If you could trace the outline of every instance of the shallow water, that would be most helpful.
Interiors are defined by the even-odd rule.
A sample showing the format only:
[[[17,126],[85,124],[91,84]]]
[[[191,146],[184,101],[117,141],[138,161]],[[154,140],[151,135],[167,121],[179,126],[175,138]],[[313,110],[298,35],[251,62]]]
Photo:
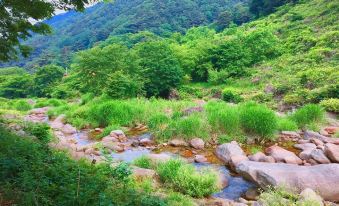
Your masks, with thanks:
[[[204,155],[208,157],[210,154],[212,162],[213,163],[191,163],[198,169],[207,168],[209,167],[218,170],[227,177],[228,181],[228,186],[222,190],[211,196],[225,199],[236,200],[240,197],[250,188],[255,187],[254,184],[238,176],[233,176],[228,168],[221,164],[220,165],[220,161],[215,161],[213,152],[209,151],[204,151]],[[128,149],[121,153],[112,153],[111,156],[116,160],[131,163],[136,159],[148,154],[152,153],[163,154],[167,154],[174,157],[180,157],[189,158],[193,156],[193,154],[188,157],[185,153],[186,149],[179,152],[180,148],[171,148],[169,147],[160,151],[158,150],[153,151],[149,149],[142,147]],[[95,142],[89,138],[90,130],[82,130],[75,135],[76,139],[79,145],[84,145],[89,144]],[[146,138],[150,138],[149,134],[145,134],[138,137],[139,139]]]

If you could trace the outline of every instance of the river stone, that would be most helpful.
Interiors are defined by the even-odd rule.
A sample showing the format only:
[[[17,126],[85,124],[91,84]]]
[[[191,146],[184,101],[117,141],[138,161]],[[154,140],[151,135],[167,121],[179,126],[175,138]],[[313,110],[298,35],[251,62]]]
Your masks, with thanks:
[[[292,131],[282,131],[280,134],[280,135],[291,138],[300,138],[300,134],[296,133],[298,132]]]
[[[216,153],[217,157],[227,164],[231,164],[232,158],[237,156],[239,157],[243,156],[245,160],[247,158],[244,152],[240,147],[237,142],[233,141],[231,143],[227,143],[220,145],[216,148]]]
[[[119,140],[115,137],[110,136],[107,136],[103,137],[101,141],[104,142],[118,142]]]
[[[245,194],[245,198],[248,200],[257,200],[259,195],[260,195],[260,194],[257,188],[251,188],[247,190]]]
[[[61,114],[63,115],[59,115],[52,123],[51,121],[50,127],[53,129],[57,130],[61,130],[64,125],[64,123],[65,115]]]
[[[300,194],[300,198],[299,199],[301,203],[306,202],[304,203],[309,202],[313,202],[311,203],[318,206],[322,206],[324,205],[323,203],[323,199],[311,189],[309,188],[304,189]]]
[[[276,161],[277,162],[284,162],[290,164],[302,164],[302,160],[292,152],[291,152],[280,147],[275,145],[272,146],[266,149],[266,153],[270,156],[272,156]]]
[[[305,143],[303,144],[295,144],[294,147],[303,151],[307,150],[311,150],[316,149],[316,145],[312,143]]]
[[[150,146],[154,144],[154,142],[149,138],[144,138],[140,140],[139,143],[140,145],[145,146]]]
[[[314,138],[313,139],[312,137],[311,142],[313,142],[315,145],[320,146],[324,145],[324,144],[321,140]]]
[[[311,154],[313,150],[306,150],[302,151],[299,155],[299,157],[303,160],[308,160],[312,158]]]
[[[339,138],[333,138],[324,136],[316,132],[310,131],[305,131],[304,134],[304,139],[309,139],[310,141],[313,137],[314,138],[318,139],[325,143],[327,143],[338,144],[339,146]]]
[[[118,144],[120,143],[112,142],[102,142],[104,147],[108,149],[112,150],[116,152],[123,152],[124,150],[124,148],[123,147]]]
[[[244,161],[238,164],[236,169],[239,174],[248,179],[255,182],[258,185],[263,188],[267,188],[269,186],[284,186],[290,189],[296,189],[298,193],[307,188],[310,188],[315,191],[318,191],[321,196],[326,200],[331,201],[339,201],[339,187],[336,186],[339,185],[339,164],[323,164],[312,166],[301,166],[292,164],[288,164],[278,163],[274,164],[259,162],[248,161]]]
[[[203,140],[199,138],[195,138],[191,140],[190,139],[190,144],[193,148],[198,149],[204,149],[205,144]]]
[[[62,132],[69,135],[74,134],[77,132],[76,128],[69,124],[67,124],[63,126],[61,130]]]
[[[198,163],[203,163],[207,162],[207,158],[205,156],[201,155],[195,155],[194,161]]]
[[[181,139],[172,139],[169,143],[169,145],[176,147],[183,147],[188,146],[188,143],[185,141]]]
[[[257,152],[256,154],[252,155],[251,155],[247,158],[249,158],[249,160],[258,162],[263,161],[263,159],[267,156],[262,152]]]
[[[333,162],[339,163],[339,145],[335,145],[330,143],[326,143],[328,144],[325,144],[325,153],[329,159]]]
[[[339,129],[339,127],[327,127],[323,129],[330,134],[335,134]]]
[[[326,156],[323,151],[319,149],[316,149],[311,152],[311,157],[315,160],[321,164],[327,164],[331,163],[329,159]]]

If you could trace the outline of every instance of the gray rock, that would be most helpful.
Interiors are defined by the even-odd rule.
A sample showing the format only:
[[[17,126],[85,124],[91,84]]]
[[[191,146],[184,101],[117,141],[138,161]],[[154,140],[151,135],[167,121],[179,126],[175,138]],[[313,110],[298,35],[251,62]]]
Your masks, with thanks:
[[[231,164],[232,158],[237,156],[240,157],[244,157],[246,160],[247,158],[244,152],[240,147],[237,142],[233,141],[231,143],[227,143],[220,145],[216,148],[216,153],[217,157],[227,164]]]
[[[190,139],[190,144],[193,148],[198,149],[204,149],[205,144],[203,140],[199,138],[195,138],[191,140]]]
[[[302,144],[295,144],[294,147],[301,150],[305,151],[306,150],[311,150],[316,149],[316,145],[312,143],[306,143]]]
[[[325,144],[325,150],[324,148],[325,153],[329,159],[333,162],[339,163],[339,147],[338,145],[330,144],[332,143],[329,143]]]
[[[312,159],[316,160],[318,163],[323,164],[327,164],[331,163],[329,159],[326,156],[323,151],[319,149],[316,149],[312,151],[311,154]]]
[[[239,174],[248,179],[253,181],[263,188],[267,188],[269,186],[284,186],[291,189],[295,189],[299,192],[307,188],[311,188],[313,190],[318,192],[325,200],[332,201],[339,201],[339,187],[336,186],[339,185],[339,164],[323,164],[312,166],[302,166],[290,164],[286,164],[278,163],[274,164],[259,162],[247,161],[243,161],[237,165],[236,169]]]
[[[169,145],[176,147],[183,147],[188,146],[188,143],[185,141],[181,139],[172,139],[169,143]]]
[[[302,164],[302,160],[292,152],[289,151],[282,148],[278,146],[274,145],[266,149],[266,153],[270,156],[272,156],[276,161],[277,162],[284,162],[290,164]]]
[[[315,205],[319,206],[323,206],[324,205],[323,203],[323,199],[311,189],[309,188],[307,188],[303,190],[300,194],[300,198],[299,199],[301,203],[306,202],[304,203],[308,202],[312,202]]]

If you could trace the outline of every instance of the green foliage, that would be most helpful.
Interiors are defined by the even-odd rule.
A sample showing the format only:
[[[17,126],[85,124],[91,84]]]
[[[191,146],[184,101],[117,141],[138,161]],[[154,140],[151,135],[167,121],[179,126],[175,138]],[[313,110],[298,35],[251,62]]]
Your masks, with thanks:
[[[35,105],[34,106],[35,108],[48,107],[46,106],[58,107],[66,104],[66,101],[62,100],[57,100],[59,99],[50,98],[52,99],[38,99]]]
[[[46,97],[46,96],[50,97],[52,92],[52,89],[57,85],[55,84],[60,83],[60,82],[64,74],[65,70],[61,67],[53,65],[48,65],[38,69],[34,76],[34,90],[35,94],[39,97]]]
[[[51,151],[46,144],[34,141],[29,138],[24,138],[16,136],[0,128],[0,166],[1,172],[0,181],[3,186],[1,189],[2,199],[16,204],[26,206],[38,204],[47,206],[52,205],[119,205],[143,205],[148,206],[155,205],[164,206],[166,202],[162,199],[135,189],[129,177],[130,171],[126,164],[122,164],[116,167],[112,167],[108,164],[92,165],[84,161],[77,162],[72,160],[63,153]],[[14,193],[18,195],[13,196]]]
[[[133,164],[141,168],[150,169],[152,168],[152,164],[151,160],[147,157],[145,156],[143,156],[139,158],[134,160]]]
[[[31,75],[26,74],[20,75],[21,74],[16,74],[14,75],[8,75],[0,76],[0,95],[1,97],[10,98],[24,98],[28,96],[31,92],[31,90],[33,86],[33,80],[31,76]]]
[[[143,83],[139,80],[135,78],[134,79],[131,75],[125,74],[121,71],[116,71],[108,81],[108,85],[106,89],[106,94],[111,97],[117,99],[123,99],[137,97],[137,96],[142,94]]]
[[[277,127],[279,131],[296,131],[298,128],[298,126],[296,122],[289,118],[279,118],[278,121],[278,127]]]
[[[194,204],[194,202],[189,197],[177,192],[170,192],[168,195],[166,200],[167,200],[168,205],[173,206],[193,206]]]
[[[324,112],[322,108],[318,105],[312,104],[308,104],[300,108],[293,114],[291,118],[296,122],[298,126],[302,128],[312,123],[318,123],[322,121],[324,117]]]
[[[274,112],[266,107],[267,106],[257,104],[250,102],[242,105],[241,104],[240,113],[240,121],[241,125],[246,132],[257,135],[263,140],[272,139],[277,128],[277,117],[276,117]]]
[[[28,132],[30,135],[35,136],[39,140],[42,142],[46,143],[50,141],[52,137],[51,133],[50,132],[50,128],[48,124],[44,123],[33,123],[27,122],[24,126],[24,131]]]
[[[339,99],[335,99],[331,98],[331,99],[324,100],[320,102],[320,105],[326,109],[328,111],[339,113]]]
[[[103,131],[98,137],[98,138],[102,138],[109,135],[111,132],[111,131],[116,130],[122,129],[119,127],[121,126],[115,125],[110,125],[106,127],[105,127]]]
[[[139,64],[142,70],[142,75],[145,79],[145,90],[148,97],[153,96],[167,97],[171,89],[179,86],[181,81],[183,77],[183,72],[178,60],[174,55],[174,53],[167,42],[156,41],[152,42],[147,42],[138,44],[135,48],[139,58]]]
[[[215,173],[207,170],[203,171],[197,171],[194,166],[183,163],[181,160],[173,159],[166,162],[160,163],[157,168],[157,171],[159,175],[161,180],[175,190],[184,193],[182,194],[187,194],[193,197],[199,197],[199,198],[210,195],[217,190],[216,185],[217,177]]]
[[[32,106],[25,100],[19,100],[14,103],[14,107],[16,110],[23,111],[27,111],[32,109]]]
[[[242,101],[243,99],[238,91],[233,89],[232,89],[227,88],[222,91],[222,99],[227,102],[238,103]]]

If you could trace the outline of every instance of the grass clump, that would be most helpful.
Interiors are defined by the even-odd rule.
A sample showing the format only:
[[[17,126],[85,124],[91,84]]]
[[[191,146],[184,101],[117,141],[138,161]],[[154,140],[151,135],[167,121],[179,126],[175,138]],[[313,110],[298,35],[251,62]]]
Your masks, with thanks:
[[[233,89],[232,89],[227,88],[222,91],[222,98],[225,102],[238,103],[242,101],[243,101],[243,99],[240,94],[237,90]]]
[[[166,206],[166,201],[163,199],[134,188],[128,166],[123,164],[113,168],[109,164],[91,165],[84,161],[73,161],[62,152],[55,152],[49,149],[48,145],[38,140],[34,140],[28,137],[24,138],[12,134],[0,127],[0,172],[1,170],[0,183],[3,186],[0,188],[1,198],[0,203],[10,202],[14,205],[28,206],[33,205],[55,206],[70,205],[135,205],[150,206],[148,205],[162,206]]]
[[[209,170],[197,171],[193,165],[185,164],[181,160],[177,159],[173,159],[166,162],[160,163],[157,167],[157,171],[159,175],[161,180],[168,186],[176,191],[189,195],[193,197],[197,197],[199,198],[207,196],[217,191],[216,183],[217,181],[217,175],[213,172]]]
[[[32,106],[25,100],[19,100],[14,103],[14,108],[19,111],[27,111],[32,109]]]
[[[172,125],[174,125],[173,131],[175,136],[179,136],[182,137],[187,140],[197,137],[199,137],[205,140],[208,136],[208,130],[209,132],[208,124],[204,121],[204,117],[202,115],[196,114],[192,114],[192,115],[175,120],[173,120]]]
[[[321,106],[313,104],[307,104],[296,111],[291,117],[297,124],[300,128],[304,128],[308,125],[312,124],[313,123],[318,123],[322,121],[324,117],[324,111],[321,107]]]
[[[62,105],[64,105],[67,103],[63,100],[55,99],[56,98],[53,98],[49,99],[38,99],[35,105],[33,106],[36,108],[46,107],[49,106],[58,107]]]
[[[277,118],[274,112],[268,108],[266,106],[257,104],[252,102],[248,102],[250,103],[243,104],[240,109],[240,120],[242,128],[247,132],[251,134],[257,135],[262,140],[268,140],[273,138],[278,125],[277,124]]]
[[[152,168],[152,164],[151,160],[147,157],[145,156],[141,156],[141,157],[134,160],[133,164],[138,167],[147,169],[151,169]]]
[[[298,126],[296,122],[288,118],[281,118],[279,119],[278,120],[278,130],[281,131],[296,131],[298,128]]]

